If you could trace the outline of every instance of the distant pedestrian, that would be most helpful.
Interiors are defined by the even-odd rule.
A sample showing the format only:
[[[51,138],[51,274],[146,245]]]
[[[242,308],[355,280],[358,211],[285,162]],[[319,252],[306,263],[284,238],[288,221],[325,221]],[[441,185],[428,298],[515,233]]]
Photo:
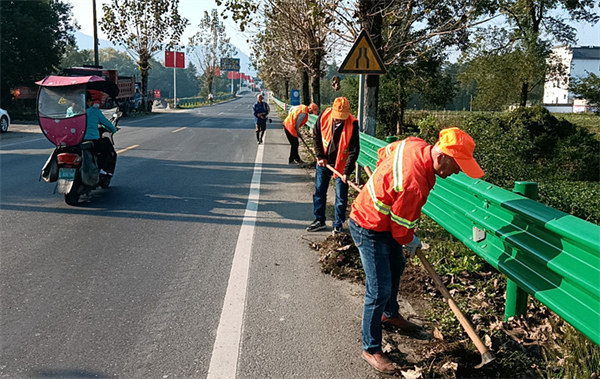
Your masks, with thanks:
[[[301,105],[291,108],[289,113],[283,123],[286,136],[291,146],[290,154],[288,163],[291,164],[296,163],[300,164],[303,163],[298,153],[299,143],[298,137],[300,134],[300,129],[308,120],[308,114],[318,114],[318,107],[315,103],[311,103],[309,106]]]
[[[254,105],[253,109],[253,113],[255,118],[257,144],[262,144],[264,135],[266,130],[266,123],[268,119],[267,117],[269,113],[269,107],[267,103],[263,101],[263,95],[258,93],[257,101]]]
[[[315,192],[313,196],[313,203],[315,220],[307,227],[307,231],[312,232],[325,229],[327,196],[327,192],[332,175],[336,184],[335,217],[333,224],[333,234],[340,233],[346,218],[346,213],[348,198],[348,178],[354,170],[359,153],[359,131],[358,120],[350,114],[350,108],[348,100],[344,97],[339,97],[334,100],[332,107],[327,108],[318,118],[313,131],[313,139],[317,160],[315,180]],[[331,166],[343,176],[339,177],[330,170],[327,165]]]
[[[400,278],[404,270],[406,261],[402,245],[412,257],[422,245],[414,233],[415,225],[438,176],[444,178],[462,171],[469,176],[475,178],[483,177],[484,173],[473,157],[475,143],[467,133],[455,127],[441,130],[437,143],[433,146],[418,138],[412,137],[394,143],[378,150],[379,160],[375,171],[353,203],[350,218],[350,233],[359,250],[366,277],[366,287],[362,323],[363,358],[378,371],[385,373],[395,373],[398,367],[382,352],[382,323],[406,330],[415,330],[419,327],[400,316],[397,299]]]

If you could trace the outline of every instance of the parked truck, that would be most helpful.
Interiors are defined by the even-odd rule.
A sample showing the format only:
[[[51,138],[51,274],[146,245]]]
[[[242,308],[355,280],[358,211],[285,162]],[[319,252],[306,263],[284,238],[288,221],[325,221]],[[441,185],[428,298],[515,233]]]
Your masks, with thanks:
[[[127,116],[132,110],[139,108],[141,98],[140,91],[141,84],[135,80],[135,76],[119,76],[117,70],[111,70],[105,69],[101,66],[85,66],[81,67],[75,67],[64,69],[62,74],[70,76],[83,76],[94,75],[102,77],[108,81],[116,83],[119,89],[119,94],[117,98],[120,110]],[[105,93],[100,100],[102,107],[111,108],[116,106],[114,99],[110,99]]]

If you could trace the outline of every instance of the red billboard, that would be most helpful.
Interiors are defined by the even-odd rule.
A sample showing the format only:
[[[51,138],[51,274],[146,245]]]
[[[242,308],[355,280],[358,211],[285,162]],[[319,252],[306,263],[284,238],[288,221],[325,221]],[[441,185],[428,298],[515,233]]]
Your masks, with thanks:
[[[185,68],[185,53],[183,52],[176,52],[175,63],[175,67],[178,68]]]
[[[170,68],[185,68],[185,53],[183,52],[178,52],[166,51],[165,54],[165,67]]]
[[[175,66],[174,61],[175,56],[172,51],[166,51],[165,54],[165,67],[169,68],[173,68]]]

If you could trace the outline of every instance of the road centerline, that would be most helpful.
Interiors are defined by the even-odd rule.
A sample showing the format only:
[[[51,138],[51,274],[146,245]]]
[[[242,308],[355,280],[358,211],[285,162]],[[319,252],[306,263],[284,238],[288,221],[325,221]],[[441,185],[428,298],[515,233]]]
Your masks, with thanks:
[[[124,149],[122,149],[118,151],[117,150],[117,154],[120,154],[133,149],[138,147],[141,145],[133,145],[131,146],[130,146]]]

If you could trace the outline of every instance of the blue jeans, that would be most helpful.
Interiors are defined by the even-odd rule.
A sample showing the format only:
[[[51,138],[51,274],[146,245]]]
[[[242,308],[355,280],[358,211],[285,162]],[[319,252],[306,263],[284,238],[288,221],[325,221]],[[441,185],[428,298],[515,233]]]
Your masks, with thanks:
[[[363,350],[372,354],[382,349],[382,328],[381,319],[383,314],[390,318],[399,317],[399,306],[397,300],[400,278],[404,270],[406,261],[402,249],[402,245],[393,239],[391,232],[378,232],[363,228],[351,219],[349,223],[352,237],[360,253],[362,263],[366,277],[366,287],[362,323]]]
[[[333,173],[328,168],[319,166],[317,165],[316,169],[315,184],[315,192],[313,196],[314,215],[316,219],[325,223],[326,219],[327,190]],[[341,180],[338,176],[335,180],[335,190],[336,194],[335,207],[335,220],[332,227],[342,227],[346,217],[346,213],[348,198],[348,189],[349,185]]]

